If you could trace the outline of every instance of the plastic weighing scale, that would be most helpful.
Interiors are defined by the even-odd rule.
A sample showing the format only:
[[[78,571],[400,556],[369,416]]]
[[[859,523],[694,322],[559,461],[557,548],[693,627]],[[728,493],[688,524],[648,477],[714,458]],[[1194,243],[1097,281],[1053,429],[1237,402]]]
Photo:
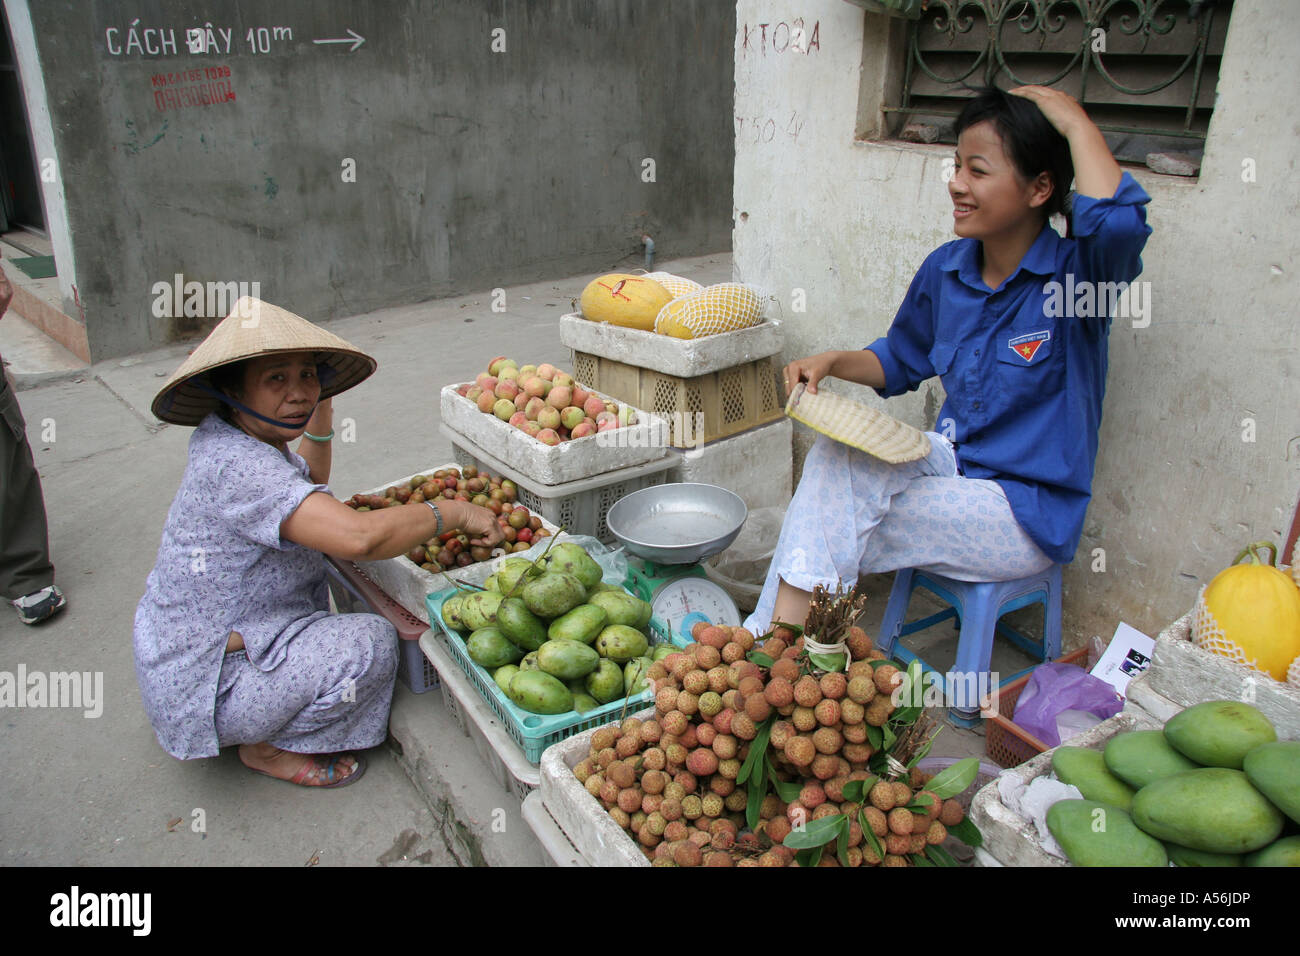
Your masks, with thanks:
[[[699,562],[726,549],[736,539],[747,517],[747,507],[740,497],[722,487],[700,483],[675,483],[649,487],[620,498],[606,514],[606,525],[627,553],[632,592],[651,604],[653,616],[664,623],[673,635],[691,640],[690,630],[698,622],[737,626],[742,622],[735,603],[721,586],[707,578]]]

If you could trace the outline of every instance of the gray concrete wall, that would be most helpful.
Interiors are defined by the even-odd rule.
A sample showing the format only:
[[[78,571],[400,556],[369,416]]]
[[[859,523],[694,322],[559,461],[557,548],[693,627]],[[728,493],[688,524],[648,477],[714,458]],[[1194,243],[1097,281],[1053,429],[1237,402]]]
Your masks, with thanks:
[[[1300,378],[1297,374],[1297,269],[1300,253],[1294,78],[1300,70],[1300,5],[1238,1],[1231,20],[1218,96],[1199,179],[1183,179],[1130,169],[1152,198],[1147,217],[1155,232],[1145,248],[1142,280],[1151,283],[1149,327],[1118,319],[1111,330],[1109,379],[1092,501],[1076,561],[1066,570],[1066,632],[1075,641],[1097,633],[1108,639],[1120,619],[1153,634],[1190,608],[1199,589],[1249,541],[1284,538],[1300,486]],[[742,0],[737,5],[736,114],[745,127],[736,144],[734,265],[738,274],[779,294],[786,304],[786,357],[864,346],[886,331],[917,268],[928,253],[951,237],[951,206],[942,172],[953,147],[865,141],[857,134],[878,124],[881,89],[890,78],[891,21],[839,0],[807,0],[788,4]],[[914,394],[889,400],[887,411],[918,426],[932,427],[944,394],[936,379]],[[797,17],[820,43],[782,51],[774,41]],[[877,405],[875,393],[845,385],[842,390]],[[795,429],[799,459],[810,443],[807,430]],[[794,311],[801,293],[807,311]]]
[[[726,249],[730,243],[732,42],[735,9],[715,0],[648,3],[641,0],[397,0],[367,3],[252,0],[194,5],[153,0],[45,1],[29,5],[53,126],[75,262],[72,309],[81,308],[95,360],[143,349],[207,328],[212,318],[155,316],[156,284],[182,274],[185,282],[259,282],[262,297],[317,319],[561,274],[640,265],[641,233],[652,235],[662,258]],[[215,46],[191,53],[186,32],[210,21]],[[347,37],[349,29],[364,38],[362,46],[312,41]]]

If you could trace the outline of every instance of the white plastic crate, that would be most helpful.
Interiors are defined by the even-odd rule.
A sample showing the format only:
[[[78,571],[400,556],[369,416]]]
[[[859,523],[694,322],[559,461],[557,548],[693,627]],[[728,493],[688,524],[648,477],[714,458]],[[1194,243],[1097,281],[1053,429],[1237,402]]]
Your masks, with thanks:
[[[545,485],[512,468],[480,447],[470,438],[442,424],[439,431],[452,443],[453,455],[462,466],[472,464],[480,469],[509,478],[517,484],[517,502],[569,533],[590,535],[607,544],[616,542],[604,519],[615,502],[632,492],[663,483],[674,461],[666,456],[647,463],[604,473],[591,478],[554,485]]]
[[[576,849],[546,809],[539,792],[535,791],[524,798],[520,812],[541,845],[547,860],[547,865],[561,867],[586,867],[590,865]]]
[[[589,754],[592,736],[598,728],[594,728],[551,746],[544,752],[540,766],[541,781],[540,790],[543,804],[569,840],[585,860],[592,866],[649,866],[650,862],[638,845],[609,815],[597,799],[589,794],[573,773],[573,768]],[[647,719],[655,714],[652,708],[630,716]]]
[[[1035,824],[1003,804],[998,791],[998,781],[994,780],[979,791],[971,803],[970,816],[983,835],[983,852],[1003,866],[1061,867],[1071,865],[1066,861],[1046,852],[1041,845]],[[1069,746],[1103,750],[1107,742],[1118,734],[1134,730],[1160,729],[1161,724],[1143,713],[1118,713],[1065,743]],[[1017,775],[1027,786],[1034,779],[1051,773],[1053,748],[1004,773]]]
[[[669,422],[634,407],[636,423],[613,430],[549,446],[491,414],[484,413],[472,402],[457,393],[458,384],[444,386],[441,393],[441,412],[442,424],[467,437],[478,447],[510,467],[529,476],[533,484],[556,485],[591,478],[612,471],[663,459],[667,455]],[[612,397],[598,392],[601,398],[613,401]]]
[[[1186,707],[1209,700],[1240,700],[1252,704],[1272,722],[1280,740],[1300,740],[1300,688],[1276,681],[1271,676],[1194,645],[1191,641],[1192,612],[1190,611],[1157,635],[1151,664],[1144,676],[1149,690],[1180,707]]]
[[[438,672],[444,701],[463,731],[472,739],[479,754],[505,789],[521,801],[541,785],[539,768],[528,763],[521,748],[513,741],[458,666],[440,646],[430,630],[420,640],[420,648]]]
[[[689,340],[685,340],[652,332],[589,321],[576,312],[560,317],[560,342],[576,352],[587,353],[681,377],[695,377],[772,356],[782,351],[784,344],[781,322],[765,321],[753,327]]]

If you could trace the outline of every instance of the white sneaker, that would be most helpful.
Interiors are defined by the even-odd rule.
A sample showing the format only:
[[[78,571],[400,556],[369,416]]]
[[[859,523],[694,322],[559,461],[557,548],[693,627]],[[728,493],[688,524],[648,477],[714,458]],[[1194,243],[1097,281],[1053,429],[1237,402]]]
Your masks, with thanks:
[[[43,589],[24,596],[10,603],[17,609],[21,622],[30,625],[37,624],[52,617],[63,609],[67,603],[66,597],[57,586],[52,585]]]

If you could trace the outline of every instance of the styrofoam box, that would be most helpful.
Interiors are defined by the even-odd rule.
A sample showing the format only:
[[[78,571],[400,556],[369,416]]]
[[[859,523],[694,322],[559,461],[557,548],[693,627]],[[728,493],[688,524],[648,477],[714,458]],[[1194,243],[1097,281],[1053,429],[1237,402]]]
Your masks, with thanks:
[[[510,737],[456,663],[438,644],[431,631],[420,638],[420,647],[438,672],[444,701],[463,731],[471,738],[480,756],[508,792],[521,801],[540,786],[540,770],[527,761],[522,750]]]
[[[999,796],[998,781],[994,780],[979,791],[972,802],[970,816],[983,835],[983,851],[1002,866],[1069,867],[1069,862],[1047,853],[1042,847],[1034,823],[1004,805]],[[1134,730],[1159,729],[1162,724],[1141,713],[1120,713],[1109,718],[1083,733],[1065,742],[1069,746],[1103,750],[1106,743],[1118,734]],[[1006,772],[1017,775],[1027,785],[1032,779],[1051,773],[1053,748]]]
[[[669,422],[635,407],[636,423],[606,432],[549,446],[493,415],[480,411],[476,404],[457,393],[458,383],[444,387],[441,393],[441,423],[470,439],[480,448],[543,485],[554,485],[593,477],[610,471],[660,460],[666,456],[668,449]],[[613,400],[609,396],[601,395],[604,400]]]
[[[1300,688],[1276,681],[1271,676],[1191,644],[1192,613],[1188,613],[1157,635],[1151,664],[1144,676],[1149,690],[1183,708],[1208,700],[1236,700],[1250,703],[1272,722],[1280,740],[1300,740]]]
[[[427,594],[454,586],[448,576],[480,586],[501,566],[507,556],[538,558],[549,540],[544,538],[526,551],[463,567],[448,569],[447,576],[426,571],[403,556],[379,561],[356,563],[378,586],[396,602],[426,623],[429,621],[425,598]],[[409,479],[419,474],[431,475],[438,470],[460,467],[455,462],[416,472],[360,494],[383,494],[388,487],[409,484]],[[542,515],[538,514],[544,528],[556,535],[559,529]]]
[[[546,809],[539,792],[534,791],[524,798],[521,809],[521,814],[542,846],[548,861],[548,865],[560,867],[586,867],[590,865],[576,849]]]
[[[560,343],[578,352],[583,352],[676,376],[688,378],[710,373],[777,354],[784,346],[781,322],[765,321],[753,327],[689,340],[587,320],[576,312],[560,317]]]
[[[731,490],[742,498],[749,509],[789,505],[792,493],[792,422],[788,417],[777,421],[758,426],[740,434],[710,442],[702,447],[685,450],[672,449],[669,454],[676,462],[668,472],[667,482],[710,483]]]
[[[541,780],[540,791],[544,805],[571,843],[591,866],[649,866],[650,862],[633,839],[612,819],[597,799],[589,794],[573,773],[573,768],[589,754],[592,735],[600,728],[594,728],[553,745],[543,753],[540,769]],[[652,707],[632,716],[647,720],[655,713]]]

